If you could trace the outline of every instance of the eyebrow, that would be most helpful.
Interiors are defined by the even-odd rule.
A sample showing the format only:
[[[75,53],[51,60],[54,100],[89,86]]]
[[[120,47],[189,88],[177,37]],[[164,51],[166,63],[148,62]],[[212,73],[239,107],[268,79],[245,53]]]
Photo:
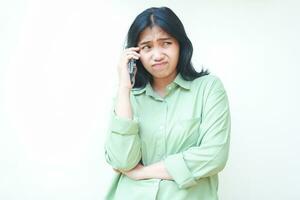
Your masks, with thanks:
[[[171,40],[173,39],[171,37],[167,37],[165,38],[159,38],[158,41]],[[144,41],[142,42],[141,42],[137,45],[142,45],[152,42],[150,41]]]

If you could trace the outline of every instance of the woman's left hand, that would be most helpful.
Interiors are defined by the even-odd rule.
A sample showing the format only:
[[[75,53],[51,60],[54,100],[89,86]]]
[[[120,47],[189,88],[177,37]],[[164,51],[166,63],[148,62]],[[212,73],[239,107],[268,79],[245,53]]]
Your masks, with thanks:
[[[144,179],[143,172],[144,167],[143,165],[139,163],[139,164],[136,165],[136,167],[128,171],[124,171],[116,170],[114,168],[114,170],[124,174],[125,175],[134,180],[139,180]]]

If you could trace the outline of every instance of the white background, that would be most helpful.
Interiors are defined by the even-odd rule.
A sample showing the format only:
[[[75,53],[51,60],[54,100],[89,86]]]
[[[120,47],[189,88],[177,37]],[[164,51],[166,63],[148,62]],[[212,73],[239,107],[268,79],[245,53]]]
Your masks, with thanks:
[[[299,62],[300,30],[299,3],[290,1],[254,0],[174,1],[136,1],[62,0],[43,1],[35,0],[0,0],[0,177],[0,200],[101,200],[107,189],[113,172],[105,161],[103,145],[110,115],[111,101],[117,85],[117,74],[116,67],[125,39],[127,31],[135,16],[148,7],[165,5],[170,7],[181,19],[194,46],[193,63],[199,71],[202,65],[223,81],[230,100],[232,119],[232,129],[230,157],[226,167],[220,175],[219,195],[221,200],[300,200],[299,182],[300,178],[300,161],[299,94]]]

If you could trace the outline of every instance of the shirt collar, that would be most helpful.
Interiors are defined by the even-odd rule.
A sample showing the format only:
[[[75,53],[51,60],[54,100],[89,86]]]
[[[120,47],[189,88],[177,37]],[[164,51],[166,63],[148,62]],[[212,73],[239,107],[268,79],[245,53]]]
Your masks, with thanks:
[[[181,87],[187,90],[190,90],[191,86],[191,81],[184,80],[181,74],[179,72],[173,82],[168,85],[168,86],[176,84]],[[146,91],[146,94],[149,95],[154,95],[154,92],[152,87],[149,81],[144,88],[133,88],[132,91],[133,94],[136,95],[140,94]]]
[[[183,79],[182,75],[179,73],[178,73],[174,81],[176,84],[185,89],[190,90],[191,86],[191,81],[186,81],[188,80]]]

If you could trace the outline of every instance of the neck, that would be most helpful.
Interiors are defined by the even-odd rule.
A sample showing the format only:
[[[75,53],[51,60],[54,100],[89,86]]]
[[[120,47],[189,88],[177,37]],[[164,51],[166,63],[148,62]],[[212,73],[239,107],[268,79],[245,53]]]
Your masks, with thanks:
[[[166,86],[170,84],[176,77],[177,73],[176,72],[172,74],[167,77],[161,78],[153,78],[153,89],[156,91],[165,91]]]

